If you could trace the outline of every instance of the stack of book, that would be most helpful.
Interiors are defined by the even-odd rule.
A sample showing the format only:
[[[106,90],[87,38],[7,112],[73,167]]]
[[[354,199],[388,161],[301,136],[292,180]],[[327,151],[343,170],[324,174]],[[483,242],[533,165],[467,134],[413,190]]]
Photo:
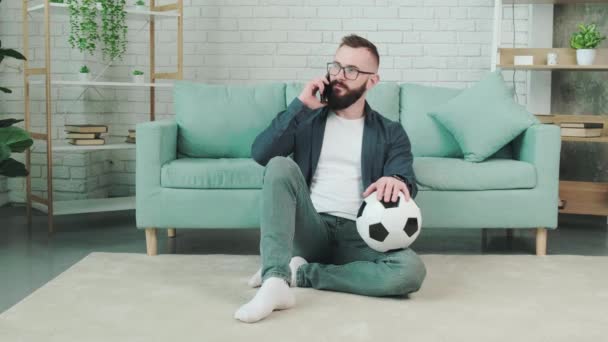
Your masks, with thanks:
[[[561,136],[572,137],[598,137],[602,136],[603,123],[579,122],[563,122],[560,124],[561,130]]]
[[[69,144],[78,145],[101,145],[105,144],[105,139],[100,134],[108,132],[108,127],[104,125],[65,125],[66,137]]]
[[[128,143],[135,143],[136,141],[136,131],[133,129],[129,129],[128,131],[128,135],[126,141]]]

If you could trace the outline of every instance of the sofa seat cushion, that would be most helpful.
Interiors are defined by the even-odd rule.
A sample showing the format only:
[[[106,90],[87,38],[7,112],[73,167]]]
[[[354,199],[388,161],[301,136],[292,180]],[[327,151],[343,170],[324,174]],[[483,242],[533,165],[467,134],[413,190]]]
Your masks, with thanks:
[[[209,189],[261,189],[263,176],[264,167],[258,164],[251,158],[183,158],[171,161],[162,166],[161,171],[161,186],[168,188]]]
[[[536,187],[536,170],[532,164],[521,161],[506,159],[488,159],[483,162],[469,162],[459,158],[427,157],[415,157],[413,167],[420,190],[451,190],[455,191],[468,190],[528,189]]]

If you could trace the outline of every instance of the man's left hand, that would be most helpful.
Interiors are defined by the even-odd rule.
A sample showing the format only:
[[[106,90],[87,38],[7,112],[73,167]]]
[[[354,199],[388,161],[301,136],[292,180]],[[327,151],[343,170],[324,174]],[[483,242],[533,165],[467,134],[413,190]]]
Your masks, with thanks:
[[[377,199],[386,202],[390,201],[395,202],[397,201],[399,192],[402,192],[405,196],[405,200],[409,202],[410,196],[409,190],[405,183],[393,177],[380,177],[376,182],[371,184],[365,191],[363,194],[364,198],[376,190],[377,192]]]

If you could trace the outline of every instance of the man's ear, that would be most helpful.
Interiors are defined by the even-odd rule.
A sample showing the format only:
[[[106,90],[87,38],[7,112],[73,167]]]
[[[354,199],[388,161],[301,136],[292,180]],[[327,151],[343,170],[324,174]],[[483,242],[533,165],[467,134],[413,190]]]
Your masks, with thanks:
[[[374,74],[368,79],[367,84],[368,82],[367,89],[367,90],[371,90],[375,85],[379,83],[380,79],[380,78],[379,74]]]

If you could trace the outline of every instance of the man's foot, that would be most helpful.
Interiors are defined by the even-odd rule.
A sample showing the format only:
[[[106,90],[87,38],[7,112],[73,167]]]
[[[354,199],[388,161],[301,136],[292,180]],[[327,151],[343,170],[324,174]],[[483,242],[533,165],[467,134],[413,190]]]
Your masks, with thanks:
[[[300,266],[308,263],[303,257],[296,256],[291,259],[289,266],[291,271],[291,276],[290,287],[296,287],[296,276],[297,270]],[[262,282],[261,273],[261,268],[249,279],[248,284],[250,287],[255,288],[260,286]]]
[[[252,300],[238,309],[234,314],[234,318],[247,323],[254,323],[270,315],[275,310],[282,310],[292,308],[295,304],[295,298],[288,285],[284,279],[276,277],[269,277],[262,285]]]

